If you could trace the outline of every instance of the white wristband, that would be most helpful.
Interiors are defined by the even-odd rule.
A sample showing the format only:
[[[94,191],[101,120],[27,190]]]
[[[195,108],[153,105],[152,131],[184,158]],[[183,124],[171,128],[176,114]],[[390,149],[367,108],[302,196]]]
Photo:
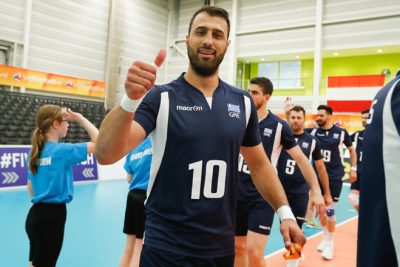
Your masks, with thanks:
[[[277,209],[276,213],[277,213],[279,217],[281,222],[285,220],[292,220],[296,221],[296,219],[294,215],[291,210],[291,208],[287,205],[283,205]]]
[[[356,166],[352,166],[350,169],[351,171],[355,171],[356,172],[357,171],[357,167]]]
[[[121,108],[130,113],[135,112],[144,97],[144,96],[136,100],[133,100],[129,98],[125,93],[123,97],[121,100],[120,104]]]

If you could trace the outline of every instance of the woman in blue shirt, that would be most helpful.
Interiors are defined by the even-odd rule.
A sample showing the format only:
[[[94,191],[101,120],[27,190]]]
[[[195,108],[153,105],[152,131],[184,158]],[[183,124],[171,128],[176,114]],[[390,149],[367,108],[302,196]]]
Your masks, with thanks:
[[[144,204],[146,197],[146,191],[148,186],[152,156],[152,147],[151,138],[148,137],[127,155],[124,167],[127,173],[127,179],[130,184],[126,207],[124,226],[123,232],[127,235],[126,245],[120,262],[120,267],[139,267],[139,261],[142,248],[145,220],[145,209]]]
[[[33,204],[27,216],[26,223],[26,230],[30,243],[30,248],[29,259],[31,266],[40,267],[46,267],[55,266],[63,243],[64,229],[66,218],[66,203],[69,203],[73,197],[73,183],[72,166],[86,160],[87,154],[93,152],[98,132],[97,128],[84,117],[80,114],[56,105],[45,105],[40,107],[36,114],[36,127],[32,134],[32,148],[29,153],[28,162],[29,166],[28,175],[28,190],[31,196]],[[59,143],[59,139],[65,137],[68,131],[69,121],[74,121],[79,123],[88,133],[92,142],[71,144],[69,143]]]

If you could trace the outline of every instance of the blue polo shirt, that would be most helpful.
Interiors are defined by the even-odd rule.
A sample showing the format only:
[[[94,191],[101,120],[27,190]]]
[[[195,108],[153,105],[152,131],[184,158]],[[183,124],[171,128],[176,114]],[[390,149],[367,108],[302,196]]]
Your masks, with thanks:
[[[147,136],[147,138],[143,140],[141,144],[140,144],[133,150],[127,154],[125,162],[124,167],[127,173],[133,175],[132,180],[129,187],[129,190],[138,189],[143,190],[147,190],[150,173],[150,169],[153,151],[152,150],[151,138]]]
[[[60,143],[47,141],[44,146],[38,160],[39,164],[37,174],[32,174],[28,169],[28,177],[31,181],[34,193],[34,195],[31,201],[34,203],[40,202],[47,203],[70,203],[73,197],[73,181],[72,166],[86,160],[87,158],[87,143]]]

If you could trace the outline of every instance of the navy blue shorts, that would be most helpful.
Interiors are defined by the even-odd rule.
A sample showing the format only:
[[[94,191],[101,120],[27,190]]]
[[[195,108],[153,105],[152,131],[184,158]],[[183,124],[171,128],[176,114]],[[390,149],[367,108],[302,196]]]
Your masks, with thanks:
[[[338,202],[339,200],[340,195],[342,190],[343,182],[342,180],[336,179],[330,179],[329,181],[329,185],[331,193],[332,198],[334,202]],[[321,191],[323,195],[324,193],[322,186],[321,185]]]
[[[357,172],[357,178],[356,182],[355,182],[351,184],[351,188],[352,190],[356,190],[360,191],[360,180],[361,176],[359,172]]]
[[[143,267],[234,267],[234,254],[227,256],[209,259],[188,257],[180,254],[176,254],[164,251],[161,251],[148,246],[145,244],[143,244],[140,260],[140,266]]]
[[[260,194],[259,197],[250,201],[245,201],[241,200],[237,201],[236,214],[235,236],[246,236],[248,230],[261,234],[265,235],[269,235],[271,230],[272,225],[275,212],[271,206],[267,203]]]
[[[294,215],[299,226],[301,228],[305,220],[305,217],[307,210],[309,198],[309,194],[307,193],[305,194],[287,194],[288,201]]]

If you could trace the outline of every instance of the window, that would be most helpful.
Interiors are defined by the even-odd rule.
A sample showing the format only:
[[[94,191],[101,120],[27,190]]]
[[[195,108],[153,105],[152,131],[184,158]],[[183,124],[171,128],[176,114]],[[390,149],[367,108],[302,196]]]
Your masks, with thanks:
[[[264,76],[270,79],[273,84],[275,88],[290,89],[297,88],[301,88],[301,61],[285,61],[283,62],[277,62],[259,63],[258,76]]]

